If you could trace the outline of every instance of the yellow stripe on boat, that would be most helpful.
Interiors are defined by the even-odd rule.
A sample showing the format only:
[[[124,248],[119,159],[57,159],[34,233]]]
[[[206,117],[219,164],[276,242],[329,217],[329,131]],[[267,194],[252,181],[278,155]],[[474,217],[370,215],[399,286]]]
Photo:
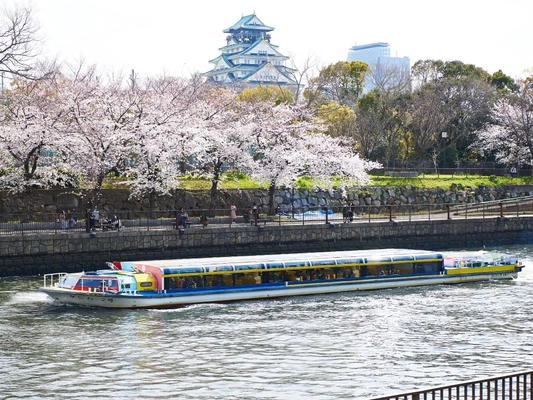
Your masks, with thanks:
[[[499,265],[497,266],[470,267],[454,268],[446,268],[446,273],[450,275],[461,274],[474,274],[485,273],[506,272],[515,271],[516,265]]]

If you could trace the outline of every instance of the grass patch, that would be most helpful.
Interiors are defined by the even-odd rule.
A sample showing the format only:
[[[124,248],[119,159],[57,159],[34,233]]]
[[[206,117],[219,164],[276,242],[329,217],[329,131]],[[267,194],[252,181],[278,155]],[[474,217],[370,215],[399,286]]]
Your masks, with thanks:
[[[429,188],[442,188],[447,189],[453,184],[464,187],[497,186],[506,184],[513,185],[524,185],[531,184],[531,177],[518,177],[514,178],[510,177],[502,176],[459,175],[427,174],[423,174],[416,177],[401,177],[379,176],[371,176],[372,185],[377,186],[413,186]]]
[[[429,174],[422,174],[417,177],[370,176],[371,182],[370,186],[414,186],[424,188],[442,188],[446,189],[450,188],[452,184],[462,187],[497,186],[506,184],[515,185],[532,185],[532,180],[530,176],[524,176],[515,178],[504,176],[457,175]],[[220,179],[218,187],[221,189],[233,189],[268,188],[268,184],[255,181],[251,179],[243,173],[230,172],[222,175]],[[189,190],[200,189],[210,189],[212,184],[211,180],[205,176],[193,175],[187,175],[179,178],[181,189]],[[296,187],[302,189],[310,189],[319,183],[311,177],[306,176],[302,176],[295,181]],[[117,177],[110,177],[105,179],[103,188],[122,188],[126,187],[121,183],[127,180]],[[338,181],[335,186],[340,186],[342,182]]]
[[[218,186],[219,189],[252,188],[265,188],[267,185],[250,179],[249,177],[241,173],[230,172],[221,175]],[[212,185],[212,181],[208,178],[204,176],[192,175],[188,175],[179,178],[181,189],[189,190],[200,189],[210,189]]]

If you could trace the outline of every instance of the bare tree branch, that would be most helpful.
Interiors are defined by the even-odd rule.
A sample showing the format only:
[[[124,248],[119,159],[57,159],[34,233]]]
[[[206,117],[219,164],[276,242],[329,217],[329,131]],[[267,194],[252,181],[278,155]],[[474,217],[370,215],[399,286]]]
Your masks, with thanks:
[[[31,79],[36,79],[39,77],[32,73],[37,56],[40,54],[41,46],[41,40],[39,36],[39,31],[40,27],[34,17],[33,8],[26,6],[17,6],[12,9],[5,9],[0,11],[0,74],[9,74]]]

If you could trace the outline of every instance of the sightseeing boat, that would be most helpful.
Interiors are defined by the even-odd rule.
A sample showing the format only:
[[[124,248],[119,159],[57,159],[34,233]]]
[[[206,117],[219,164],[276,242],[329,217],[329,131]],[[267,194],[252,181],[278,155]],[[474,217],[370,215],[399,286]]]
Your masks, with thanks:
[[[523,267],[514,254],[486,251],[439,252],[397,249],[381,249],[292,254],[168,260],[117,262],[107,263],[109,268],[90,272],[45,274],[41,290],[59,303],[94,307],[135,309],[140,308],[169,308],[202,303],[213,303],[294,296],[445,284],[453,284],[482,281],[515,279]]]

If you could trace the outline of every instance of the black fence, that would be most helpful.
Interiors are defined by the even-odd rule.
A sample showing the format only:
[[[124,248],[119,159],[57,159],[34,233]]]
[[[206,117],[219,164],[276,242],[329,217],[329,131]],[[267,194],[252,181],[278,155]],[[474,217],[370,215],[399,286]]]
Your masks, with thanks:
[[[388,396],[370,399],[372,400],[529,400],[533,399],[533,371],[527,371],[504,376],[492,377],[487,379],[464,382],[455,384]]]
[[[375,204],[344,207],[329,206],[325,207],[285,208],[282,212],[278,210],[274,215],[268,215],[265,210],[259,209],[257,214],[253,214],[251,209],[238,210],[236,219],[232,222],[229,209],[191,209],[183,212],[179,210],[138,212],[116,211],[101,211],[97,221],[91,221],[91,215],[84,213],[73,213],[66,219],[60,215],[43,213],[30,215],[14,214],[0,214],[0,235],[19,235],[41,233],[52,233],[56,234],[72,232],[117,231],[125,229],[148,230],[177,229],[203,229],[207,228],[276,225],[337,224],[413,221],[485,218],[501,218],[533,214],[533,198],[529,196],[501,201],[454,204],[443,203],[398,205],[383,205]]]
[[[474,176],[501,176],[532,177],[532,167],[516,168],[516,174],[511,172],[510,167],[494,163],[466,163],[462,165],[454,166],[444,166],[440,165],[436,167],[430,162],[391,162],[387,163],[383,162],[383,168],[377,169],[370,171],[371,175],[414,176],[426,174],[459,175]]]

